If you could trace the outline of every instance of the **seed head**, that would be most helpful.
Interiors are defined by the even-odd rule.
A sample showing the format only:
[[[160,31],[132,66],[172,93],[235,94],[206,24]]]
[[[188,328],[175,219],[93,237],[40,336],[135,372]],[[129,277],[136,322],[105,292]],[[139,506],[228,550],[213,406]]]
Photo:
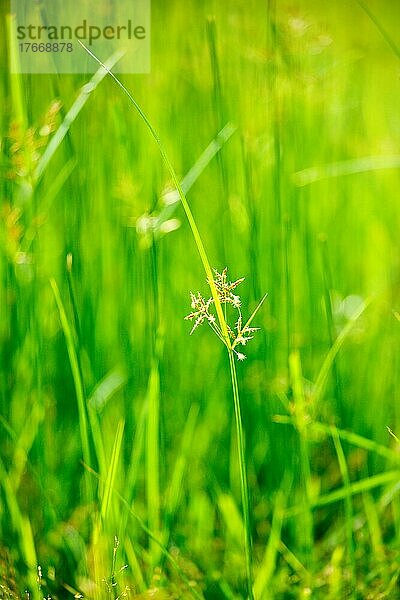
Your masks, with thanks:
[[[232,292],[244,281],[244,278],[240,278],[232,282],[227,281],[227,266],[220,272],[214,269],[215,276],[214,281],[215,286],[220,303],[225,305],[230,304],[237,313],[237,321],[233,327],[227,322],[225,323],[228,334],[232,341],[229,346],[223,335],[219,324],[215,315],[215,303],[212,297],[205,299],[200,292],[195,293],[190,293],[192,312],[184,319],[195,321],[189,334],[192,334],[203,322],[207,322],[211,328],[224,344],[234,351],[238,360],[242,361],[247,357],[242,353],[237,351],[235,348],[238,344],[244,346],[254,337],[254,333],[260,329],[256,327],[250,327],[253,318],[264,301],[267,295],[264,296],[253,313],[244,326],[241,309],[241,299],[239,295]]]

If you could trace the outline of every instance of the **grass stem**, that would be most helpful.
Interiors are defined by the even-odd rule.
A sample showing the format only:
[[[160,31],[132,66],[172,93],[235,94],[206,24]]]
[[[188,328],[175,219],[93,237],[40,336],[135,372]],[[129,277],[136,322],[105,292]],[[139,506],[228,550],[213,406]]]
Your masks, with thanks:
[[[230,348],[230,341],[225,319],[215,284],[213,274],[201,236],[189,205],[175,170],[171,162],[162,142],[150,121],[140,106],[129,91],[107,66],[100,61],[79,39],[78,41],[81,45],[108,73],[127,96],[137,111],[149,130],[158,147],[160,153],[164,163],[168,170],[180,199],[192,232],[199,255],[207,277],[215,304],[217,315],[226,345]]]
[[[234,353],[231,349],[228,349],[231,379],[234,403],[238,457],[240,477],[242,504],[242,508],[244,524],[244,543],[245,553],[246,571],[247,591],[249,600],[254,600],[253,587],[252,543],[250,523],[250,515],[249,492],[246,468],[245,451],[245,442],[244,435],[241,412],[241,408]]]
[[[241,486],[242,504],[245,532],[244,544],[245,548],[246,573],[248,600],[254,600],[252,586],[253,582],[249,501],[249,497],[245,458],[244,437],[241,415],[240,399],[239,395],[234,354],[228,332],[226,321],[219,296],[216,287],[213,274],[201,236],[187,200],[174,168],[158,135],[147,116],[128,90],[122,83],[83,43],[78,40],[84,49],[106,70],[112,78],[128,97],[146,125],[155,141],[158,147],[163,160],[170,174],[179,196],[187,218],[204,268],[211,291],[223,339],[228,351],[234,403]]]

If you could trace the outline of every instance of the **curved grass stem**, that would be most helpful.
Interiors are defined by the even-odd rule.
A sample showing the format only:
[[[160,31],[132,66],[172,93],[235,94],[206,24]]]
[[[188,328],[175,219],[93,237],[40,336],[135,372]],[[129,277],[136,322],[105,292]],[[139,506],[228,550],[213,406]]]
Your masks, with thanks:
[[[158,135],[147,116],[128,90],[123,84],[79,39],[81,45],[108,73],[129,99],[146,125],[157,145],[165,165],[169,172],[180,199],[191,229],[207,278],[212,294],[219,323],[220,332],[216,331],[218,336],[226,346],[228,351],[233,394],[237,441],[244,526],[244,541],[248,600],[254,600],[252,587],[253,583],[249,500],[249,496],[246,469],[243,426],[242,425],[240,400],[236,372],[234,353],[229,335],[225,316],[215,283],[213,274],[202,239],[195,220],[175,170]]]
[[[129,91],[107,66],[103,63],[79,40],[80,44],[96,62],[104,68],[129,99],[137,111],[149,130],[158,148],[164,163],[168,170],[177,191],[188,221],[200,256],[201,261],[207,277],[215,304],[216,311],[222,334],[229,349],[231,343],[229,337],[226,322],[215,284],[214,277],[200,233],[193,215],[175,170],[160,138],[150,121],[140,106]]]

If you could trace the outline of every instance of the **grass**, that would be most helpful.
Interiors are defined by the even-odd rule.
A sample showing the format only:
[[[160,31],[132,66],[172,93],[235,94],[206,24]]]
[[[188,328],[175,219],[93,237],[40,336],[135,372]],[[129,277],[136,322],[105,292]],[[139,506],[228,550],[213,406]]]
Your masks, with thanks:
[[[243,337],[258,309],[265,299],[265,295],[243,329],[243,334],[238,326],[238,334],[233,343],[229,334],[226,319],[223,309],[224,296],[219,293],[201,236],[181,184],[159,137],[145,114],[127,89],[113,73],[85,46],[80,42],[86,51],[102,66],[125,93],[147,126],[159,149],[162,157],[171,177],[183,207],[195,241],[211,292],[214,306],[217,315],[219,327],[216,333],[226,347],[228,353],[234,405],[242,504],[244,527],[244,546],[246,567],[247,591],[249,600],[253,600],[253,581],[252,550],[249,496],[245,452],[245,444],[242,421],[240,400],[235,363],[235,343],[240,339],[244,343],[247,338]],[[158,374],[151,378],[158,382],[152,386],[149,395],[149,405],[148,444],[147,448],[148,466],[147,475],[148,487],[149,521],[151,530],[157,534],[159,530],[159,494],[158,479],[159,447],[158,442],[159,422],[158,418],[159,410],[158,398],[159,394]],[[215,48],[213,43],[212,48],[215,55]]]
[[[7,65],[16,60],[16,49],[7,44],[7,6],[2,4],[1,30],[3,43],[1,89],[5,102],[0,121],[2,155],[0,251],[0,597],[62,597],[209,598],[395,598],[398,594],[400,524],[398,446],[400,415],[398,410],[399,368],[398,154],[393,134],[397,127],[398,55],[395,26],[398,8],[388,1],[326,6],[310,0],[289,5],[253,0],[245,11],[237,2],[218,6],[211,2],[153,6],[152,74],[120,77],[122,89],[101,68],[88,86],[90,76],[9,75]],[[220,272],[226,264],[233,281],[243,275],[242,310],[250,315],[266,291],[269,297],[253,321],[260,329],[246,349],[247,360],[237,362],[228,334],[229,310],[221,303],[211,264]],[[208,278],[224,348],[204,327],[189,336],[189,291],[206,288]]]

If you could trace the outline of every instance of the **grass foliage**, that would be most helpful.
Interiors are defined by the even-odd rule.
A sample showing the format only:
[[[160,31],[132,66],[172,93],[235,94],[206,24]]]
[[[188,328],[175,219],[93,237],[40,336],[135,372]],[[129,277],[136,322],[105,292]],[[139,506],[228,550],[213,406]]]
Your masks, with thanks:
[[[398,4],[387,1],[328,3],[304,0],[292,3],[248,2],[154,2],[152,9],[152,73],[120,77],[119,84],[101,66],[94,75],[11,75],[9,68],[16,60],[6,2],[1,9],[1,78],[0,327],[0,598],[69,598],[246,599],[377,599],[399,597],[400,363],[399,155],[397,146],[399,81]],[[227,285],[225,265],[234,286],[224,297],[220,282]],[[111,56],[106,67],[111,70],[119,56]],[[191,303],[195,316],[185,322]],[[216,335],[198,325],[206,321]]]

